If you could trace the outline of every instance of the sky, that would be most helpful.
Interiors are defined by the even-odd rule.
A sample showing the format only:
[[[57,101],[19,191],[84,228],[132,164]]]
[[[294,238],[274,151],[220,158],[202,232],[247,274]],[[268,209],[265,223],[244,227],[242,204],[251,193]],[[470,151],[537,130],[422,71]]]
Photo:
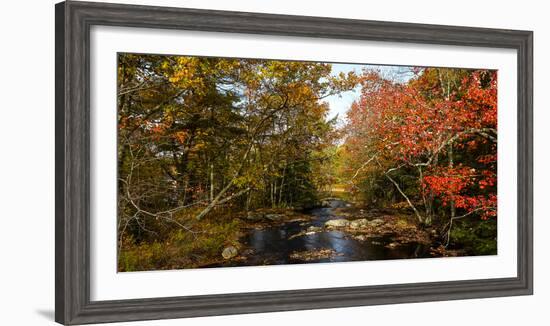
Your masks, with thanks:
[[[355,71],[359,76],[363,69],[375,70],[379,70],[382,75],[391,76],[396,76],[405,82],[414,76],[411,71],[412,67],[394,66],[371,65],[361,64],[339,64],[333,63],[331,74],[335,76],[342,72],[346,74],[349,72]],[[353,90],[349,91],[327,97],[323,100],[329,103],[330,110],[327,119],[333,119],[337,114],[340,121],[342,121],[346,118],[346,114],[353,102],[360,97],[360,86],[358,86]]]

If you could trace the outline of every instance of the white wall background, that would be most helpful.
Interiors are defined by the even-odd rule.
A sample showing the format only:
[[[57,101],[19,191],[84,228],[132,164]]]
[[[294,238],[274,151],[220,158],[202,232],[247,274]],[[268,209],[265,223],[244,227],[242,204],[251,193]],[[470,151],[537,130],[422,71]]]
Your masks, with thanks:
[[[0,325],[53,325],[54,273],[54,1],[8,1],[0,10],[1,37],[0,68],[0,204]],[[534,30],[535,36],[535,296],[336,309],[202,318],[131,323],[126,325],[233,325],[272,325],[306,323],[329,324],[446,325],[548,325],[550,318],[546,311],[550,297],[550,242],[545,239],[550,229],[550,220],[546,217],[547,185],[550,181],[546,166],[550,158],[547,142],[550,137],[550,128],[546,125],[550,118],[545,89],[550,85],[550,25],[545,1],[496,1],[463,0],[455,2],[391,0],[377,1],[275,0],[148,0],[112,1],[120,2],[214,9],[381,20]]]

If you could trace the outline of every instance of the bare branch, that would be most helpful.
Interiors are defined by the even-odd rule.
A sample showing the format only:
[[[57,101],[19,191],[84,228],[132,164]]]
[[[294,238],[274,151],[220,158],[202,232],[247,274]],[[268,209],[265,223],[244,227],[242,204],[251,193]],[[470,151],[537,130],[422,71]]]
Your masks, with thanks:
[[[422,217],[417,209],[406,194],[403,191],[400,187],[398,183],[389,175],[389,172],[391,172],[401,168],[404,165],[400,165],[399,167],[392,168],[384,172],[384,174],[388,180],[393,183],[396,188],[400,194],[404,197],[408,204],[413,210],[418,219],[421,224],[424,220],[424,218]],[[382,166],[378,160],[377,158],[376,161],[381,168],[382,168]]]

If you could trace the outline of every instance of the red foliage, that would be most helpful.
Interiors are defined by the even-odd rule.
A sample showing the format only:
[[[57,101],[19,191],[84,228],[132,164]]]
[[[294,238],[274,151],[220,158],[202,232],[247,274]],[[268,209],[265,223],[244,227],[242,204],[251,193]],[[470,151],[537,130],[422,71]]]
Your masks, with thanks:
[[[427,68],[416,72],[418,76],[407,83],[398,83],[382,78],[376,71],[364,74],[362,82],[362,94],[359,101],[353,104],[348,114],[348,128],[349,136],[346,142],[348,150],[359,162],[367,160],[365,147],[369,155],[376,154],[386,162],[413,167],[422,167],[424,175],[420,181],[421,191],[432,193],[446,205],[452,200],[456,208],[465,212],[480,211],[481,217],[496,216],[496,158],[497,98],[497,78],[496,71],[475,70],[461,72],[463,77],[453,84],[448,77],[446,82],[442,81],[440,69]],[[460,151],[479,155],[472,160],[461,162],[454,167],[448,163],[448,149],[450,145]]]

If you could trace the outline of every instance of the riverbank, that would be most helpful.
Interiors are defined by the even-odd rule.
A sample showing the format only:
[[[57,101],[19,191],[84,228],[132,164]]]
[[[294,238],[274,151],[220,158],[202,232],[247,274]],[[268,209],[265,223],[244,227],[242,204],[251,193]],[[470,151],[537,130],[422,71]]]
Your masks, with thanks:
[[[122,271],[137,270],[170,269],[236,266],[245,266],[377,260],[459,256],[467,254],[462,250],[449,250],[440,244],[437,231],[432,228],[421,227],[412,216],[396,209],[369,209],[338,198],[329,198],[320,202],[318,206],[310,209],[268,208],[234,214],[229,213],[215,218],[208,218],[194,225],[195,233],[179,230],[171,236],[170,241],[134,248],[132,252],[124,251],[119,264]]]
[[[235,256],[205,267],[234,266],[242,266],[330,262],[440,257],[445,256],[459,256],[465,253],[459,250],[447,250],[437,243],[437,232],[433,229],[424,229],[417,224],[412,216],[388,210],[364,209],[343,200],[332,198],[322,206],[301,212],[268,210],[249,213],[243,226],[238,252]]]

